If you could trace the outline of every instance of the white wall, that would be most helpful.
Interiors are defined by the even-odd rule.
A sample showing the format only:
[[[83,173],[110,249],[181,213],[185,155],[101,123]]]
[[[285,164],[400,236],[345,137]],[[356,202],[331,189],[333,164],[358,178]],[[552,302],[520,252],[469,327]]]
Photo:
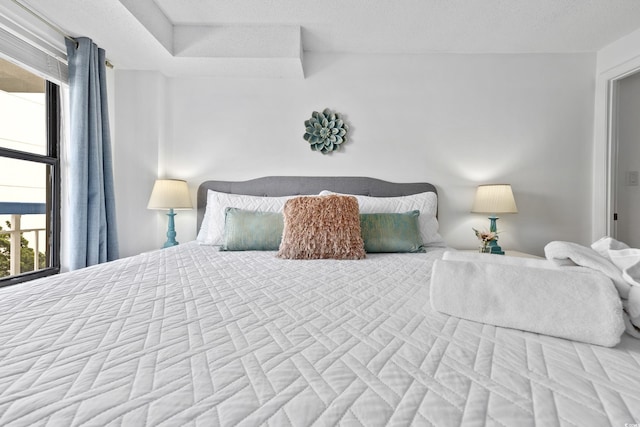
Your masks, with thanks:
[[[618,215],[616,238],[623,241],[632,247],[636,248],[640,247],[640,185],[630,185],[628,173],[632,171],[640,172],[640,122],[639,118],[640,106],[640,72],[621,80],[618,93],[617,123],[618,127],[618,149],[616,205],[616,211]]]
[[[241,180],[267,175],[350,175],[371,176],[398,182],[429,181],[439,187],[441,232],[450,246],[473,248],[477,243],[471,228],[489,226],[486,217],[468,213],[477,183],[512,183],[520,214],[505,216],[499,223],[503,247],[540,254],[547,241],[558,239],[590,243],[591,147],[592,137],[595,55],[408,55],[386,56],[305,54],[305,80],[280,80],[192,78],[168,78],[166,82],[166,147],[159,151],[165,155],[166,176],[189,180],[193,193],[200,182],[207,179]],[[313,111],[327,107],[343,113],[351,127],[351,138],[342,151],[326,156],[311,151],[303,138],[304,124]],[[118,106],[156,97],[154,88],[123,78],[118,86]],[[177,218],[178,238],[183,241],[195,238],[195,212],[180,212]],[[118,112],[118,130],[123,119],[125,129],[136,129],[140,135],[157,133],[156,122],[140,123],[134,116]],[[139,234],[121,235],[122,246],[134,249],[127,239],[136,240],[138,247],[153,247],[155,241]],[[129,215],[139,223],[152,218],[152,214],[138,206],[128,206]],[[119,186],[119,195],[130,200],[151,189]],[[119,165],[116,173],[130,174],[126,165]],[[156,177],[143,178],[150,183]]]
[[[154,182],[159,173],[159,164],[165,131],[165,92],[166,82],[163,76],[157,72],[135,71],[116,71],[115,76],[114,122],[112,126],[114,130],[113,145],[116,200],[116,210],[121,257],[129,256],[145,251],[161,247],[163,235],[159,231],[161,221],[166,221],[161,212],[148,211],[146,207]]]

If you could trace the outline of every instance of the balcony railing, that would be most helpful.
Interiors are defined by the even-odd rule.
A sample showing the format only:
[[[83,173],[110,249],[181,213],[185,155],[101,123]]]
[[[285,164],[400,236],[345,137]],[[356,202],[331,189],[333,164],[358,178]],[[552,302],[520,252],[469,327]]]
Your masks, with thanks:
[[[0,202],[0,215],[11,215],[11,230],[0,230],[0,234],[8,234],[10,241],[10,276],[22,273],[21,268],[21,237],[23,233],[32,232],[36,235],[33,243],[34,261],[34,271],[39,270],[40,236],[40,231],[45,231],[47,228],[37,228],[21,229],[21,216],[32,214],[46,214],[46,207],[45,203]]]

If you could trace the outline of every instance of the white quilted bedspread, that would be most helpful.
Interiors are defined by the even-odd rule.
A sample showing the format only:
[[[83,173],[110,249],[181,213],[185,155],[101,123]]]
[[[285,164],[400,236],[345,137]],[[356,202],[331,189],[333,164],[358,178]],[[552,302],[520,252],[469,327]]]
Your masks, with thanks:
[[[483,426],[620,426],[640,422],[640,341],[624,337],[618,348],[610,349],[460,320],[431,311],[427,295],[432,261],[442,253],[373,255],[362,261],[291,261],[275,259],[273,252],[221,253],[214,248],[190,243],[26,284],[0,289],[0,425],[100,426],[104,425],[223,426],[329,426],[338,424],[352,426]]]

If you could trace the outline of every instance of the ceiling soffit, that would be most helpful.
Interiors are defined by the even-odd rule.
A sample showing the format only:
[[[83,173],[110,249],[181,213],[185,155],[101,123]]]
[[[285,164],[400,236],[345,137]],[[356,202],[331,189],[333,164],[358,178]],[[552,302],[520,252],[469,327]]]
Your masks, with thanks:
[[[167,51],[174,58],[192,58],[217,60],[227,58],[259,60],[264,65],[271,63],[270,67],[283,68],[278,74],[285,76],[294,76],[303,77],[302,66],[302,51],[301,28],[297,25],[259,24],[244,25],[240,24],[201,25],[173,24],[153,0],[119,0],[128,10]]]

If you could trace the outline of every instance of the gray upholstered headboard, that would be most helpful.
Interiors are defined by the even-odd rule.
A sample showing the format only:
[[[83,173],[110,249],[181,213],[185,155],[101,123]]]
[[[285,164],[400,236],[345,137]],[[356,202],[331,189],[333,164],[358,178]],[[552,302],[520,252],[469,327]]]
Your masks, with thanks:
[[[426,192],[438,193],[434,185],[427,183],[394,183],[373,178],[363,177],[311,177],[289,176],[269,176],[246,181],[205,181],[199,186],[197,196],[197,229],[198,231],[204,216],[207,199],[207,190],[212,190],[225,193],[275,197],[290,195],[316,195],[323,190],[328,190],[341,193],[385,197],[402,196]]]

